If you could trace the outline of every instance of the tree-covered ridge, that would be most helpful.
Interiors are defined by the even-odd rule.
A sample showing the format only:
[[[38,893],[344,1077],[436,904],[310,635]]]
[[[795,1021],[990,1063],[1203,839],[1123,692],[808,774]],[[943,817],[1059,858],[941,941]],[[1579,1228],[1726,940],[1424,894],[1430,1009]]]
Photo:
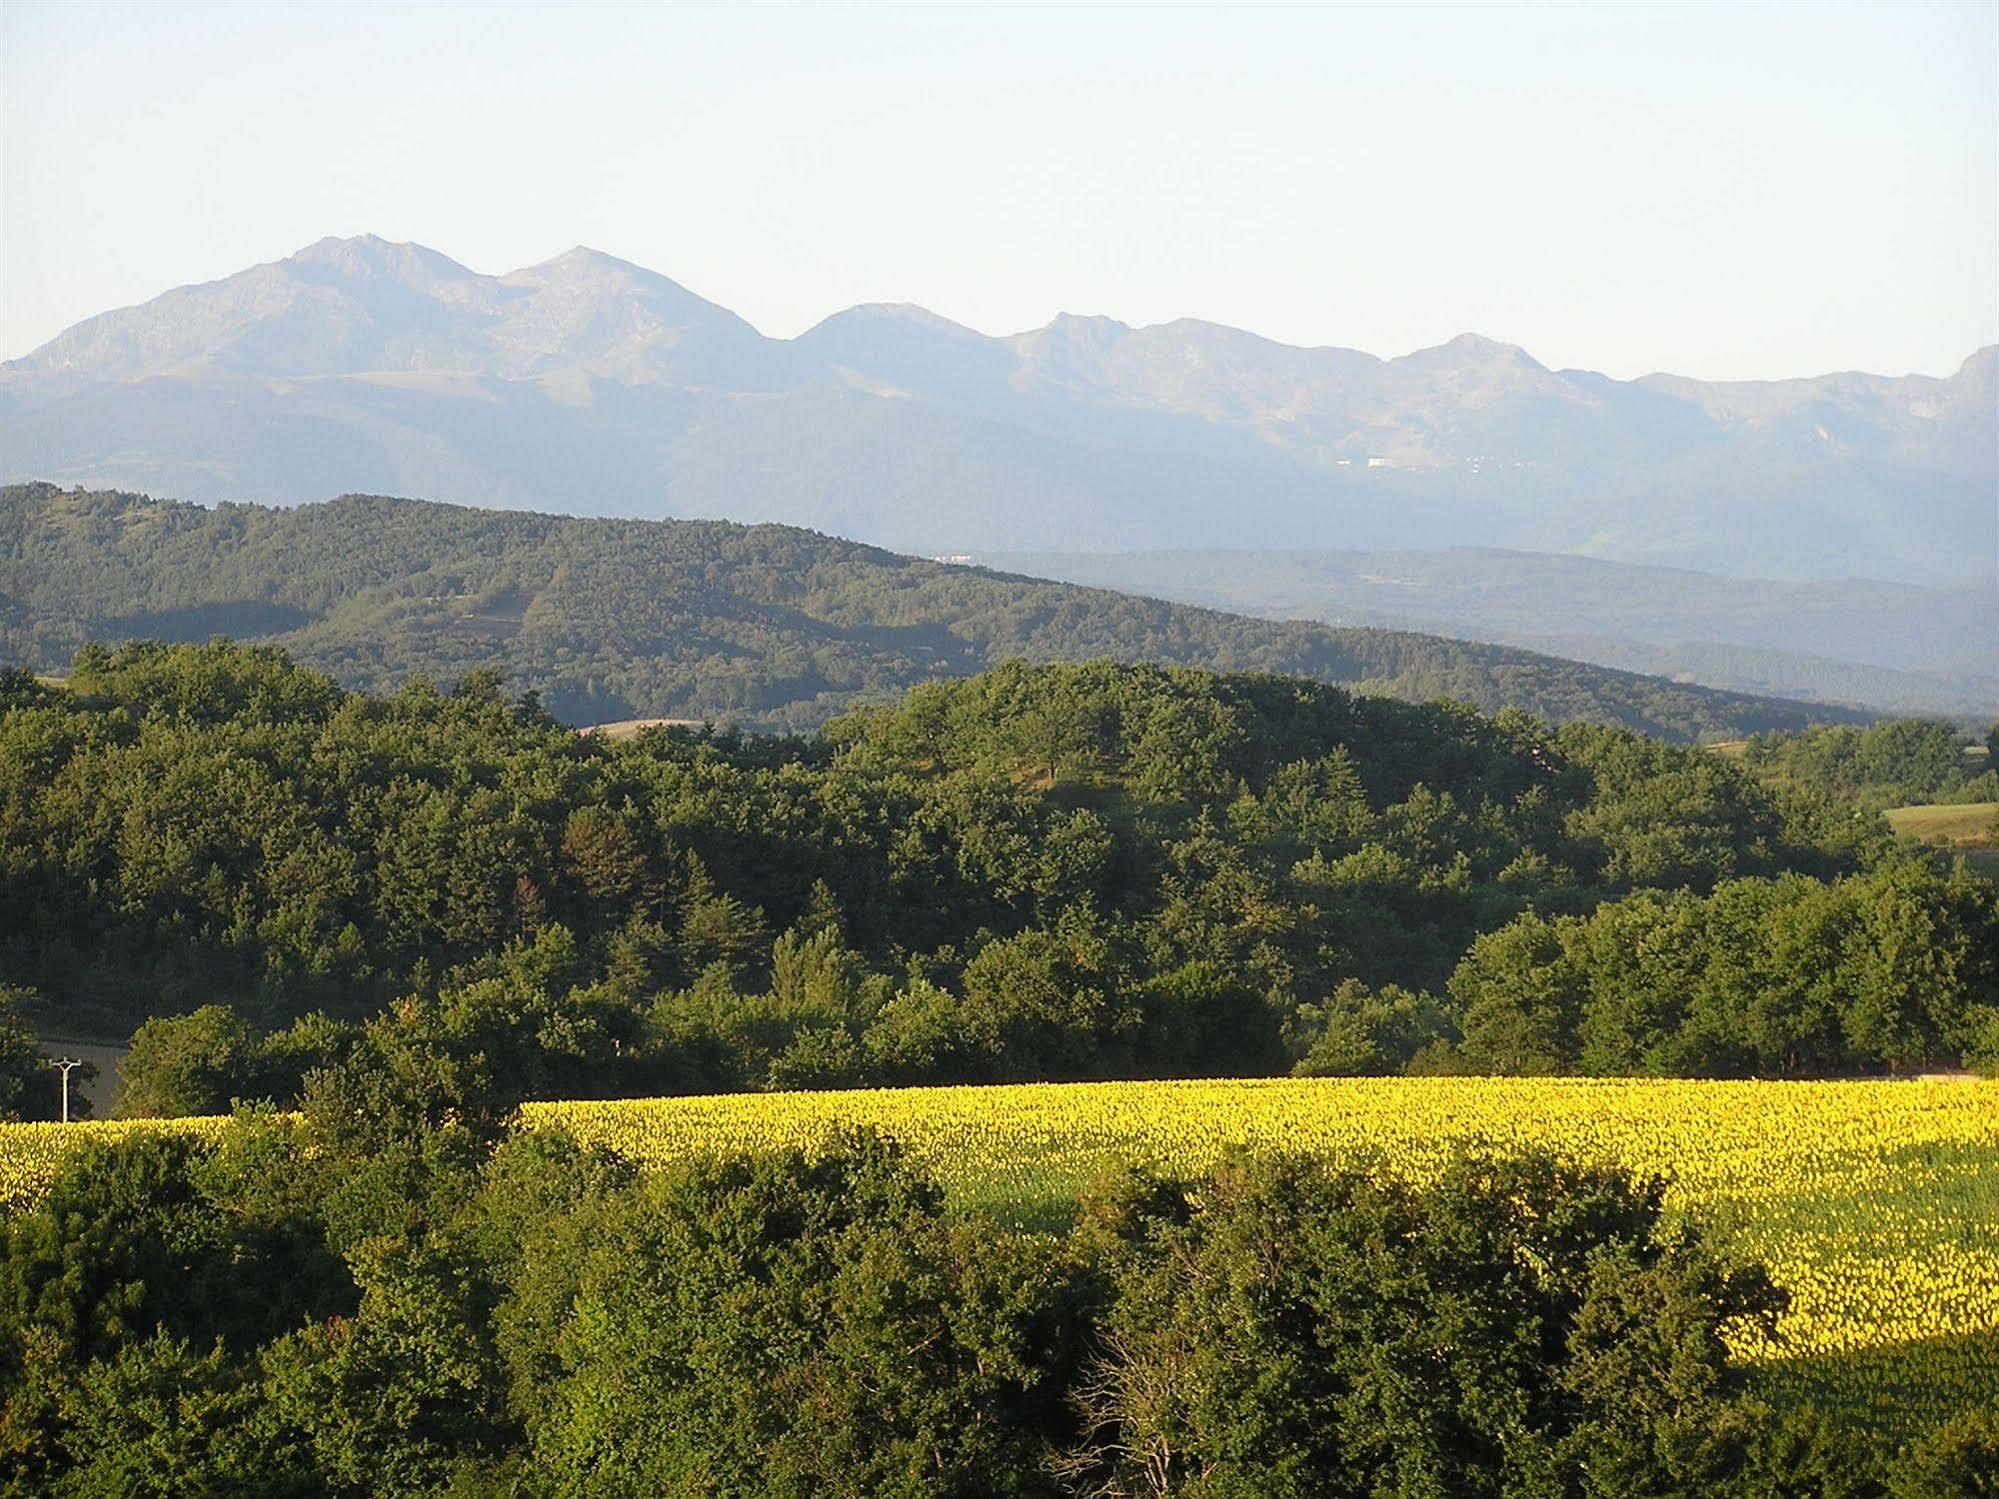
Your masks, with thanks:
[[[434,1048],[444,1068],[525,1098],[879,1082],[1486,1068],[1812,1073],[1985,1054],[1998,930],[1989,885],[1896,855],[1885,825],[1825,796],[1768,788],[1735,760],[1618,730],[1360,696],[1310,681],[1128,665],[1008,666],[841,718],[809,740],[649,731],[625,742],[574,733],[485,674],[443,691],[421,680],[386,698],[348,692],[270,648],[218,644],[86,649],[61,689],[17,671],[0,680],[0,978],[39,990],[46,1014],[98,1030],[194,1011],[140,1032],[127,1107],[171,1113],[294,1094],[306,1073],[361,1048]],[[1666,976],[1694,988],[1626,1025],[1621,1051],[1579,1039],[1583,990],[1617,998],[1619,980],[1573,976],[1575,944],[1509,935],[1522,923],[1600,920],[1607,902],[1723,899],[1746,884],[1761,904],[1817,912],[1789,948],[1805,987],[1765,994],[1752,950],[1767,934],[1745,920],[1711,920]],[[1893,896],[1892,916],[1853,921]]]
[[[218,633],[274,642],[349,686],[385,692],[420,673],[445,681],[488,667],[536,694],[556,717],[575,724],[647,717],[722,719],[756,727],[812,727],[854,703],[884,700],[921,681],[972,674],[1007,659],[1144,661],[1302,676],[1414,701],[1450,696],[1490,712],[1513,706],[1550,720],[1615,723],[1680,740],[1724,738],[1858,717],[1840,710],[1721,692],[1509,649],[1397,632],[1248,619],[1116,593],[928,562],[789,527],[569,518],[360,496],[285,510],[226,504],[212,510],[122,493],[86,493],[30,483],[0,491],[0,656],[42,671],[57,670],[88,641],[139,637],[197,641]]]

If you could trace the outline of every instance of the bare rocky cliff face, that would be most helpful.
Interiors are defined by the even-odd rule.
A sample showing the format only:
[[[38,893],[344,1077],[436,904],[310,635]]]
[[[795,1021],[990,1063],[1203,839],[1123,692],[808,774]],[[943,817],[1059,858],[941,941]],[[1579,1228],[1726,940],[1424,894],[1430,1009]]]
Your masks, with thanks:
[[[791,340],[777,340],[664,277],[586,248],[502,276],[481,275],[430,249],[367,238],[323,240],[286,259],[87,320],[0,371],[0,475],[121,486],[202,499],[306,500],[357,489],[586,513],[779,519],[907,550],[1513,546],[1784,578],[1883,577],[1936,583],[1988,573],[1999,539],[1999,349],[1980,350],[1950,379],[1844,375],[1720,385],[1661,375],[1630,382],[1543,367],[1524,350],[1474,335],[1392,360],[1338,348],[1295,348],[1198,320],[1134,329],[1109,318],[1062,316],[1038,331],[992,339],[915,307],[858,306]]]

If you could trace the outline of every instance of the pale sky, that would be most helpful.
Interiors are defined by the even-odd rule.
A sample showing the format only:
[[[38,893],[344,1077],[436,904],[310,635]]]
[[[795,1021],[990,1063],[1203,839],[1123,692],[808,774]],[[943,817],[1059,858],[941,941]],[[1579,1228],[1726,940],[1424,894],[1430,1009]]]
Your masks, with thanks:
[[[368,232],[426,244],[484,272],[503,272],[584,243],[655,269],[782,337],[858,301],[909,301],[993,334],[1039,326],[1058,311],[1107,314],[1137,325],[1194,315],[1293,342],[1399,354],[1471,330],[1522,344],[1548,365],[1754,379],[1849,369],[1944,374],[1999,333],[1999,4],[1280,10],[476,7],[90,5],[0,0],[0,356],[19,356],[81,317],[285,255],[324,235]]]

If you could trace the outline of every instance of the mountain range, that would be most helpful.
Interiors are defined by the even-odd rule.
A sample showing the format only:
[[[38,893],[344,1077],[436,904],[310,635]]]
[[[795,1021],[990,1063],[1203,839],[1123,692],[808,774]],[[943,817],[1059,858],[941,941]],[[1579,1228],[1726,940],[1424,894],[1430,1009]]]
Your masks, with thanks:
[[[1340,348],[1297,348],[1194,319],[1137,329],[1108,318],[1063,315],[1032,333],[991,338],[915,307],[872,305],[845,310],[794,339],[776,339],[662,276],[587,248],[500,277],[476,273],[434,250],[367,237],[324,240],[282,260],[86,320],[0,370],[0,470],[6,476],[285,504],[346,491],[419,493],[460,503],[602,515],[782,521],[928,555],[1058,549],[1507,547],[1791,580],[1866,577],[1925,583],[1988,578],[1999,543],[1999,347],[1979,350],[1950,378],[1840,374],[1774,382],[1712,383],[1659,374],[1632,381],[1545,367],[1520,348],[1472,335],[1392,360]]]

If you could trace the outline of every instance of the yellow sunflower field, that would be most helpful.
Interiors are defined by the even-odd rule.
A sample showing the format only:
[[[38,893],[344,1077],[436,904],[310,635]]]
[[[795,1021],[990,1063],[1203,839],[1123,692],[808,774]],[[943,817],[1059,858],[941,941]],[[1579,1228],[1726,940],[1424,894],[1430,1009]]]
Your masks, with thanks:
[[[1045,1221],[1116,1158],[1177,1175],[1198,1172],[1232,1145],[1306,1151],[1418,1177],[1464,1147],[1497,1153],[1534,1147],[1667,1180],[1669,1206],[1693,1216],[1734,1255],[1763,1263],[1792,1297],[1777,1343],[1740,1350],[1778,1380],[1804,1377],[1853,1412],[1899,1424],[1906,1413],[1999,1388],[1999,1084],[1959,1080],[1818,1082],[1395,1078],[1180,1081],[870,1090],[528,1105],[526,1128],[561,1128],[648,1165],[739,1149],[809,1148],[835,1126],[869,1126],[899,1141],[957,1202],[1024,1223]]]
[[[835,1127],[869,1127],[898,1141],[958,1205],[1031,1226],[1054,1222],[1094,1175],[1118,1159],[1170,1174],[1196,1174],[1233,1146],[1295,1150],[1420,1179],[1455,1152],[1539,1149],[1666,1180],[1668,1206],[1695,1219],[1733,1256],[1762,1263],[1792,1298],[1776,1342],[1738,1350],[1776,1381],[1803,1379],[1859,1417],[1893,1421],[1999,1387],[1999,1084],[1957,1080],[1809,1082],[1397,1078],[1174,1081],[863,1090],[528,1104],[519,1127],[562,1130],[649,1167],[729,1152],[817,1147]],[[0,1125],[0,1206],[31,1200],[50,1180],[63,1151],[81,1140],[146,1127],[222,1131],[223,1119],[168,1122]]]

